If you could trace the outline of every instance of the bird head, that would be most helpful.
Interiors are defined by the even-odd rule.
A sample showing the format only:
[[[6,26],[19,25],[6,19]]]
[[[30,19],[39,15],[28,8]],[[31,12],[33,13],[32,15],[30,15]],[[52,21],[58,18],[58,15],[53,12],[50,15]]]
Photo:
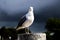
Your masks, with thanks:
[[[32,5],[29,9],[29,11],[33,11],[33,8]]]

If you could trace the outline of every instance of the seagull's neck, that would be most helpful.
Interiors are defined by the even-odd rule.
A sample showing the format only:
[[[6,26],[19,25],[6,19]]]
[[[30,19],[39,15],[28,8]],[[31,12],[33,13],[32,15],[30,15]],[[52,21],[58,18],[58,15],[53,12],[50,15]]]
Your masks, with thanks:
[[[34,20],[34,16],[33,11],[28,11],[27,15],[26,16],[27,19],[32,20],[30,19]]]
[[[28,14],[32,16],[34,15],[33,12],[34,11],[29,11]]]

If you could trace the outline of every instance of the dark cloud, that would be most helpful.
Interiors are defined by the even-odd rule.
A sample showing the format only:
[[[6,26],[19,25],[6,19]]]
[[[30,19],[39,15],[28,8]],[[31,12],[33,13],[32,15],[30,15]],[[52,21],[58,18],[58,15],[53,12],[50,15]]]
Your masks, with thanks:
[[[35,14],[36,15],[36,21],[38,20],[38,22],[46,22],[48,18],[54,17],[54,18],[60,18],[60,5],[59,2],[54,5],[51,6],[47,6],[46,7],[42,9],[42,11],[41,12],[39,12],[39,14]],[[39,11],[41,11],[39,10]],[[38,12],[37,13],[38,13]]]
[[[35,23],[41,23],[41,22],[45,22],[47,19],[51,17],[56,17],[56,18],[60,18],[60,1],[57,0],[50,0],[48,1],[48,0],[37,0],[37,1],[35,0],[34,1],[30,1],[30,0],[24,1],[22,0],[22,2],[19,0],[16,2],[16,0],[15,1],[12,1],[12,0],[11,1],[9,0],[8,1],[6,0],[6,1],[2,0],[2,2],[0,1],[0,22],[3,22],[4,21],[7,22],[7,23],[4,23],[4,25],[8,25],[9,27],[10,25],[18,25],[13,23],[12,22],[17,22],[18,23],[20,18],[25,14],[27,13],[28,9],[31,4],[31,2],[34,7],[34,15],[35,15],[35,21],[34,21]],[[15,6],[16,3],[18,4],[18,6]],[[4,2],[7,2],[5,6]],[[3,23],[0,23],[1,26]],[[11,22],[11,23],[8,23],[8,22]],[[12,1],[12,3],[10,3]],[[13,2],[15,2],[13,3]],[[22,5],[22,4],[24,4]],[[4,2],[3,2],[4,1]],[[19,2],[18,2],[19,1]],[[18,2],[18,3],[17,3]],[[8,21],[8,22],[7,22]]]
[[[31,28],[30,26],[31,31],[36,32],[41,32],[46,31],[45,27],[44,27],[46,23],[44,22],[46,22],[48,18],[55,17],[56,18],[60,18],[60,1],[58,0],[24,0],[26,1],[22,0],[0,0],[0,27],[4,26],[9,27],[15,27],[16,28],[21,17],[27,13],[30,6],[32,5],[34,8],[35,21],[34,22],[31,26]]]
[[[60,6],[59,2],[53,5],[47,6],[43,8],[41,9],[43,10],[37,10],[39,11],[34,10],[35,20],[35,22],[44,22],[49,18],[53,17],[60,18]],[[19,20],[23,15],[27,13],[27,11],[25,12],[26,11],[22,12],[24,11],[20,12],[13,12],[16,14],[12,15],[8,15],[8,13],[2,10],[0,14],[0,21],[19,21]]]
[[[26,12],[24,13],[24,12],[21,13],[21,12],[18,12],[17,14],[13,15],[9,15],[6,11],[3,10],[0,11],[0,21],[11,21],[11,22],[17,21],[18,22],[22,16],[25,15]],[[15,13],[16,13],[16,12]]]

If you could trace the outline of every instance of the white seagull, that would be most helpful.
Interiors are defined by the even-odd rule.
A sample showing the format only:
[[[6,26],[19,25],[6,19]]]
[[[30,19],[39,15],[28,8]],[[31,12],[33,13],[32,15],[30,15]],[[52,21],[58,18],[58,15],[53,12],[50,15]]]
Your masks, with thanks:
[[[29,28],[32,24],[34,20],[34,18],[33,7],[30,7],[28,13],[21,18],[19,23],[18,24],[17,28],[15,29],[18,30],[25,28],[28,28],[29,31]],[[26,29],[25,30],[26,32]]]

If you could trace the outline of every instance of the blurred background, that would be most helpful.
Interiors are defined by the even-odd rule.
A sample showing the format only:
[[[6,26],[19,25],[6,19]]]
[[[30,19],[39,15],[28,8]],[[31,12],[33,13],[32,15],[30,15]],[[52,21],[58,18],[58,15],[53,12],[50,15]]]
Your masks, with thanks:
[[[46,31],[45,27],[47,19],[50,18],[54,17],[55,18],[60,18],[60,1],[58,0],[0,0],[0,27],[4,26],[9,27],[16,28],[18,24],[21,17],[27,13],[30,6],[33,6],[34,7],[34,11],[35,19],[33,24],[31,25],[30,30],[33,32],[42,32]]]

